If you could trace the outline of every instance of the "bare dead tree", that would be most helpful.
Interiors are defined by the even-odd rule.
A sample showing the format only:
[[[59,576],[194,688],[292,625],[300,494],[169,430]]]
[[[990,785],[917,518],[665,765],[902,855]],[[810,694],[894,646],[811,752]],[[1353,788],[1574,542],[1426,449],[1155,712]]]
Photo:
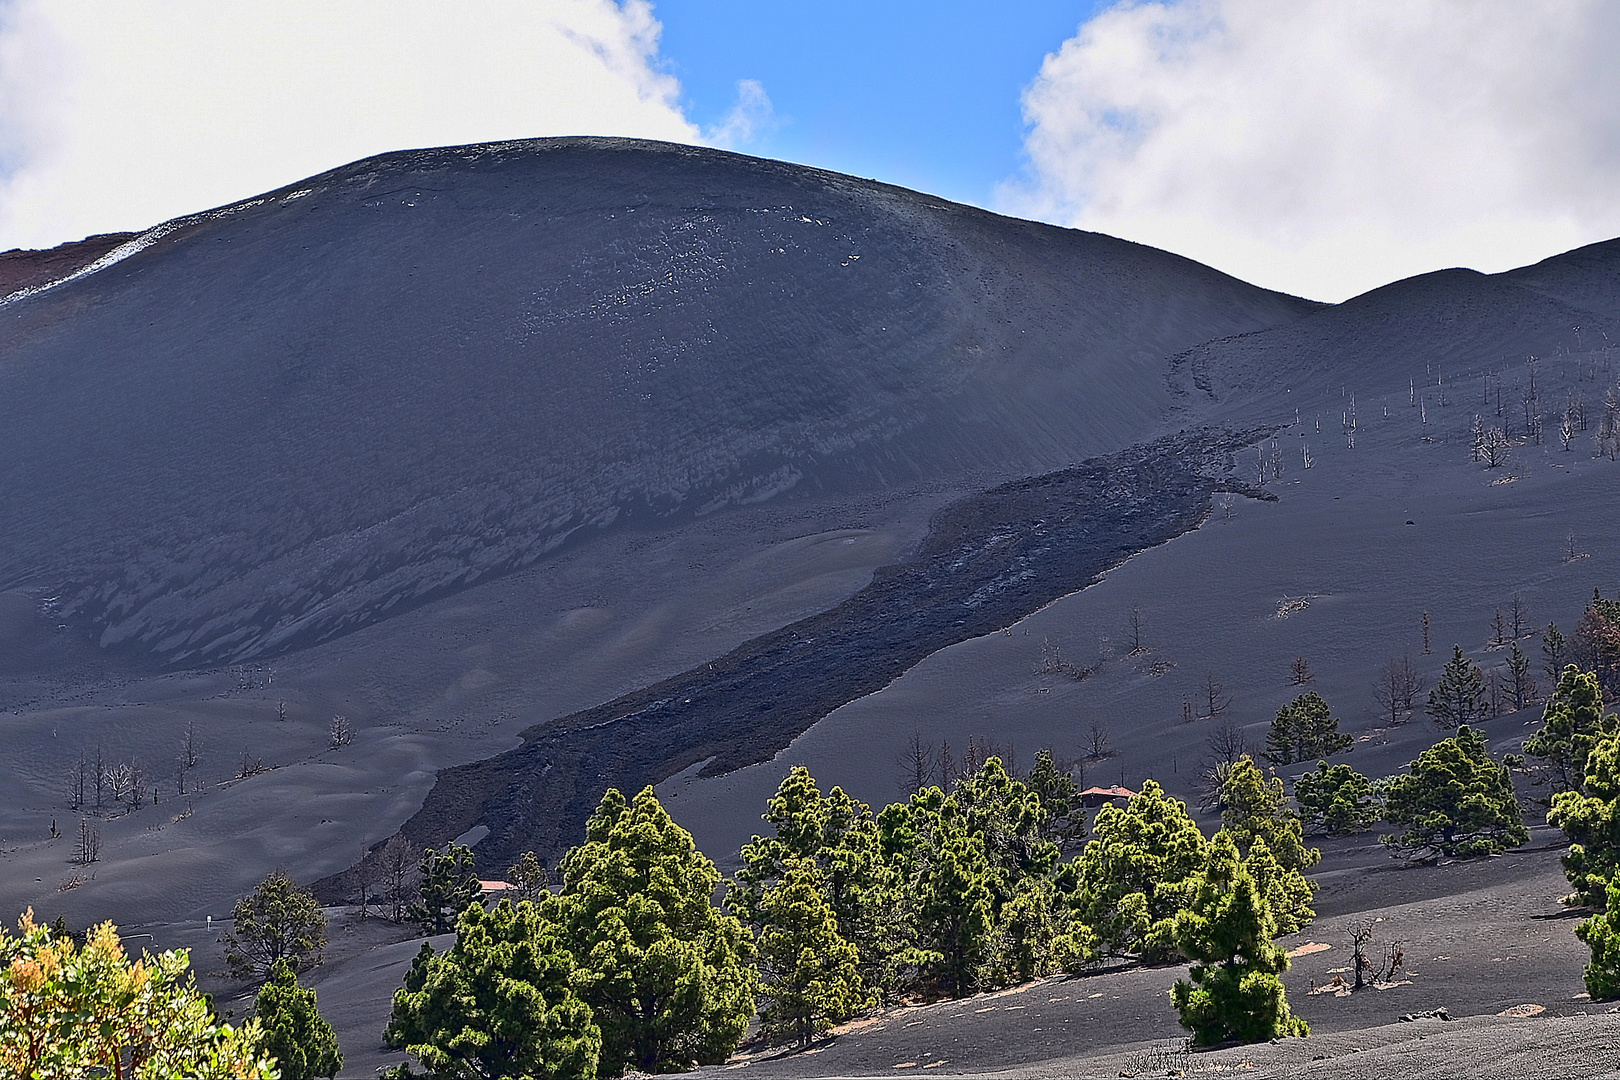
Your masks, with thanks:
[[[1374,686],[1375,697],[1392,725],[1400,723],[1409,718],[1414,710],[1417,697],[1425,687],[1425,680],[1418,672],[1409,656],[1388,658]]]
[[[937,765],[940,787],[948,795],[955,786],[961,775],[950,744],[947,740],[942,740],[937,760]]]
[[[131,813],[144,806],[149,792],[148,776],[143,766],[136,759],[125,765],[126,784],[123,801]]]
[[[114,807],[122,806],[127,802],[133,779],[133,774],[129,765],[125,763],[119,763],[108,770],[106,783],[109,798]]]
[[[351,744],[353,740],[353,729],[346,716],[339,714],[333,716],[329,726],[328,739],[330,748],[334,749]]]
[[[1219,683],[1212,672],[1208,672],[1201,690],[1205,706],[1204,718],[1213,718],[1228,708],[1231,702],[1230,696],[1225,693],[1223,684]]]
[[[360,857],[355,866],[355,875],[360,891],[359,918],[363,920],[367,918],[369,905],[377,899],[375,886],[378,870],[376,866],[366,858],[368,852],[363,844],[360,849]]]
[[[94,813],[99,816],[104,812],[108,781],[107,769],[105,763],[102,745],[98,742],[96,746],[95,757],[92,770],[92,781],[94,788]]]
[[[1116,752],[1111,743],[1111,734],[1108,727],[1094,717],[1087,724],[1085,746],[1087,760],[1096,761],[1108,758]]]
[[[1488,468],[1492,469],[1497,468],[1506,463],[1511,442],[1501,428],[1491,427],[1486,430],[1481,445],[1481,456]]]
[[[1250,752],[1243,729],[1230,719],[1221,722],[1210,735],[1207,741],[1208,753],[1212,760],[1232,765]]]
[[[262,758],[252,754],[249,748],[244,747],[241,755],[237,779],[245,779],[266,771]]]
[[[78,752],[74,765],[70,767],[67,780],[68,805],[71,810],[76,811],[83,809],[85,803],[88,762],[82,747]]]
[[[978,738],[970,733],[961,761],[961,775],[964,779],[976,776],[980,771],[988,755]]]
[[[76,861],[84,866],[99,860],[100,835],[98,827],[88,819],[81,817],[80,821],[79,838],[76,853]]]
[[[1366,953],[1366,947],[1373,937],[1374,923],[1360,923],[1351,929],[1351,939],[1353,954],[1354,981],[1351,990],[1356,991],[1363,989],[1367,983],[1367,974],[1373,971],[1373,965]]]
[[[278,722],[285,722],[287,717],[286,701],[280,699],[277,704],[277,718]]]
[[[1404,941],[1392,941],[1385,946],[1383,966],[1373,976],[1373,982],[1393,982],[1404,965]]]
[[[1144,648],[1144,632],[1147,621],[1146,617],[1138,605],[1133,604],[1126,614],[1126,622],[1125,637],[1130,646],[1130,655],[1139,654]]]
[[[1298,656],[1291,664],[1291,685],[1303,686],[1308,684],[1314,680],[1315,674],[1311,667],[1309,660],[1303,656]]]
[[[1501,609],[1497,608],[1493,619],[1491,645],[1500,646],[1506,644],[1507,638],[1506,620]]]
[[[200,757],[197,747],[195,727],[195,723],[189,723],[180,744],[177,759],[177,794],[182,795],[186,794],[188,774],[199,765]]]
[[[934,751],[930,745],[924,742],[920,732],[915,732],[899,756],[897,786],[903,796],[923,790],[934,783],[936,763]]]
[[[1430,615],[1427,611],[1423,611],[1421,617],[1421,627],[1423,647],[1423,655],[1431,655],[1430,623]]]
[[[387,879],[387,900],[391,908],[391,919],[396,923],[403,922],[406,911],[417,895],[416,876],[421,856],[403,836],[397,834],[384,845],[381,861],[383,872]]]
[[[1529,611],[1521,592],[1514,592],[1508,607],[1508,621],[1514,640],[1520,639],[1530,633],[1529,626]]]

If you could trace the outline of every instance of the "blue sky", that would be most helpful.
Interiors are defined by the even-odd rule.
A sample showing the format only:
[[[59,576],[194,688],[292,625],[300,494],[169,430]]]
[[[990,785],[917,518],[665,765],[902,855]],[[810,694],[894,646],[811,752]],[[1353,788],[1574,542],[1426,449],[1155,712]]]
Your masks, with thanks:
[[[747,145],[747,152],[874,178],[973,204],[990,206],[997,186],[1020,167],[1025,129],[1019,100],[1047,54],[1053,52],[1103,5],[1099,0],[1021,0],[986,18],[993,5],[955,0],[934,3],[842,0],[777,0],[657,0],[653,9],[663,28],[661,53],[667,70],[679,79],[687,116],[704,127],[718,123],[734,104],[737,81],[750,78],[762,83],[773,105],[778,126]]]

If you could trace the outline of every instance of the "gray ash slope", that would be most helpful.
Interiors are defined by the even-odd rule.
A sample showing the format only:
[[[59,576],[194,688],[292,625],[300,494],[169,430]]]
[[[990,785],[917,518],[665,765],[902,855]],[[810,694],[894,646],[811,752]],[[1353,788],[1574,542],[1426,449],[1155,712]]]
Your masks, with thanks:
[[[0,304],[0,589],[49,600],[48,615],[111,651],[176,666],[240,661],[310,644],[537,560],[580,531],[668,520],[798,490],[834,495],[917,481],[986,487],[1156,436],[1173,395],[1159,359],[1201,342],[1291,321],[1318,306],[1255,288],[1179,257],[1106,237],[1017,221],[871,182],[709,150],[624,140],[562,139],[397,153],[353,164],[257,199],[152,230],[141,250],[93,274]]]

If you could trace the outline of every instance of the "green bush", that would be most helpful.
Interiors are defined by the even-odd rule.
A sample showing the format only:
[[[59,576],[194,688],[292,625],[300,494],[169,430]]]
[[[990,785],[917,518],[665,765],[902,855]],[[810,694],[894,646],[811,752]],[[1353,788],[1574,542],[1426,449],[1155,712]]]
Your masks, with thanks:
[[[294,966],[283,958],[272,966],[270,977],[256,997],[254,1014],[264,1029],[264,1049],[276,1059],[283,1080],[313,1080],[318,1077],[333,1077],[343,1064],[343,1056],[332,1027],[318,1012],[316,991],[299,985]]]

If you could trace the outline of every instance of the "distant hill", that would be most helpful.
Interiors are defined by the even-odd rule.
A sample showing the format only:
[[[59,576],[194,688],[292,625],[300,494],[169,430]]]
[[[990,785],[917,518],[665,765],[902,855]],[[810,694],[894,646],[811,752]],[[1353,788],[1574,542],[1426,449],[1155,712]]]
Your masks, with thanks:
[[[1176,397],[1160,359],[1204,342],[1294,321],[1320,306],[1256,288],[1174,255],[1107,237],[1009,219],[873,182],[695,147],[609,139],[555,139],[385,154],[256,198],[128,237],[99,238],[52,252],[0,255],[8,296],[0,305],[0,591],[23,591],[81,637],[142,663],[185,666],[251,659],[317,642],[540,559],[573,536],[676,519],[799,492],[837,495],[925,481],[980,488],[1128,446],[1158,434]],[[117,248],[129,256],[53,288],[39,289]]]

